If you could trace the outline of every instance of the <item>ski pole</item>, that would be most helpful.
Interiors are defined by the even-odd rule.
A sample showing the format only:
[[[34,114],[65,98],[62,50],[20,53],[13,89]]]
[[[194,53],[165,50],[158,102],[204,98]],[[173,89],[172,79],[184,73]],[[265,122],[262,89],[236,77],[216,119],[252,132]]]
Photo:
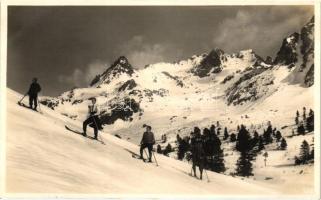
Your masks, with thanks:
[[[98,126],[94,117],[92,116],[94,122],[96,127],[98,136],[100,136],[101,141],[104,145],[105,144],[102,138],[99,133]]]
[[[18,101],[19,106],[20,105],[22,100],[23,100],[28,93],[25,93],[23,97],[22,97],[20,101]]]
[[[210,182],[209,178],[207,174],[207,171],[204,169],[208,182]]]
[[[147,153],[145,149],[144,148],[145,155],[146,153],[146,158],[149,158]]]
[[[42,112],[41,110],[41,106],[40,105],[38,95],[37,98],[37,103],[39,106],[39,111]]]
[[[157,167],[158,165],[158,161],[157,163],[156,157],[153,151],[152,152],[152,153],[154,157],[156,164]]]

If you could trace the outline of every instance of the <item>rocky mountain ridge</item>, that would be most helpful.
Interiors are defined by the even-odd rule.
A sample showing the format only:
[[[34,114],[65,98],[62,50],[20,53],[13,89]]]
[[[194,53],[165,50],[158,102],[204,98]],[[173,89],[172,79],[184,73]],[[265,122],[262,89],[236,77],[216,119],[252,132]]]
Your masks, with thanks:
[[[222,50],[216,48],[209,53],[196,56],[174,63],[161,63],[151,64],[143,69],[134,69],[129,60],[124,56],[119,57],[115,62],[102,73],[95,77],[88,88],[79,88],[68,91],[56,98],[42,98],[42,103],[72,118],[79,119],[86,117],[88,99],[96,96],[100,110],[100,114],[105,124],[113,124],[119,119],[126,121],[143,120],[144,116],[156,112],[169,113],[180,109],[189,112],[194,109],[198,109],[204,104],[212,104],[218,99],[222,100],[226,106],[240,106],[262,100],[276,92],[282,84],[299,84],[303,87],[311,87],[314,83],[313,79],[314,69],[314,49],[313,45],[314,37],[314,17],[302,28],[301,33],[293,33],[284,39],[279,51],[274,59],[270,57],[264,60],[252,50],[244,50],[234,54],[227,54]]]

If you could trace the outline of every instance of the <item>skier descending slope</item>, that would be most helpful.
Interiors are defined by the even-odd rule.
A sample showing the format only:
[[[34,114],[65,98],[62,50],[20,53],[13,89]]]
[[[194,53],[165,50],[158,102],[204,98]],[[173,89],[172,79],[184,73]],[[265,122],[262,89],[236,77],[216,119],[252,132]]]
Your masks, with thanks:
[[[92,104],[88,105],[88,113],[89,117],[83,122],[83,135],[86,136],[87,136],[86,131],[87,125],[89,125],[94,128],[94,139],[97,139],[98,134],[98,130],[101,130],[102,128],[100,121],[98,117],[98,109],[96,103],[96,98],[91,98]]]
[[[37,110],[38,97],[38,93],[41,91],[41,87],[40,86],[37,82],[37,78],[33,78],[32,83],[30,86],[30,87],[27,94],[29,95],[29,107],[32,109]],[[34,104],[34,109],[33,107]]]
[[[142,139],[140,145],[141,143],[140,152],[140,158],[144,160],[143,155],[143,150],[146,148],[148,148],[149,156],[149,160],[147,161],[151,162],[153,145],[155,144],[155,140],[153,132],[151,132],[151,126],[145,125],[144,123],[143,127],[146,127],[146,132],[144,132]]]

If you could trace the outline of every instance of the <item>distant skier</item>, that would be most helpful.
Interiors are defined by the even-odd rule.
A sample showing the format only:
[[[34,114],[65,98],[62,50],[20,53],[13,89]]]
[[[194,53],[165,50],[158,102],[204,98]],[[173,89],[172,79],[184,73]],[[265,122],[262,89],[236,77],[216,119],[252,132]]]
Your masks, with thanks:
[[[140,145],[141,143],[140,152],[140,158],[143,159],[143,150],[146,148],[148,148],[149,153],[149,157],[148,161],[151,162],[153,146],[155,144],[155,140],[153,132],[151,132],[151,126],[145,125],[144,123],[143,127],[146,127],[146,132],[144,132],[142,139]]]
[[[91,98],[92,104],[88,105],[88,112],[89,116],[83,123],[83,135],[85,136],[87,135],[86,132],[87,125],[89,125],[94,128],[94,139],[97,139],[98,134],[98,130],[101,130],[102,128],[100,121],[98,117],[98,109],[96,103],[96,98]]]
[[[33,78],[32,82],[29,89],[27,93],[29,96],[29,107],[32,109],[37,110],[38,100],[38,94],[41,90],[41,88],[39,84],[37,82],[37,78]],[[34,104],[34,108],[32,108],[33,106]]]
[[[200,129],[197,126],[196,128],[195,126],[194,131],[191,137],[191,144],[192,162],[192,167],[194,174],[195,177],[197,177],[196,174],[196,166],[198,166],[200,171],[200,179],[202,179],[202,175],[204,167],[205,155],[204,148],[204,144],[201,133]]]

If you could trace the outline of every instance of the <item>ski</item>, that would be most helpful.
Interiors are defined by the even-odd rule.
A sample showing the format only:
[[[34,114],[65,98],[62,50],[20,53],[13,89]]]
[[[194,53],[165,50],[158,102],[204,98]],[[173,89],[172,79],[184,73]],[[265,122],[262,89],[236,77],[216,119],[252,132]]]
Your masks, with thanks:
[[[37,112],[41,114],[43,113],[39,111],[31,108],[25,104],[21,102],[18,102],[17,104],[22,107],[26,108],[35,112]]]
[[[85,137],[83,134],[84,133],[77,130],[71,128],[66,125],[65,126],[65,127],[67,130],[80,135],[89,139],[94,140],[104,145],[106,144],[102,141],[94,138],[94,137],[86,135]]]
[[[138,159],[141,160],[146,163],[151,163],[153,162],[148,162],[148,160],[143,158],[143,159],[140,157],[141,156],[136,153],[128,149],[124,149],[127,151],[130,153],[131,153],[132,158]]]

